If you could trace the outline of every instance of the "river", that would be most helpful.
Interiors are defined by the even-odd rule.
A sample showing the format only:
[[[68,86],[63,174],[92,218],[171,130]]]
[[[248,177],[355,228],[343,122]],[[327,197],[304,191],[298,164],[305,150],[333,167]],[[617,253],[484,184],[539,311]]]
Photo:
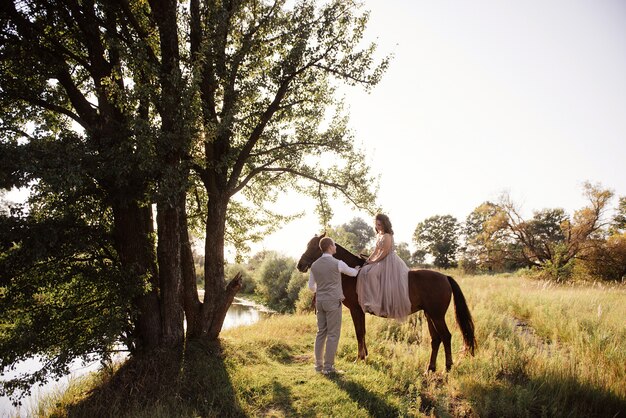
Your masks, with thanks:
[[[31,416],[30,412],[37,403],[37,399],[54,389],[66,387],[71,379],[98,369],[100,363],[97,361],[86,365],[77,360],[71,365],[69,374],[63,377],[57,382],[50,382],[44,385],[40,385],[33,387],[31,395],[22,400],[22,406],[17,408],[12,405],[8,397],[0,397],[0,417],[27,416]],[[265,307],[248,300],[236,297],[225,318],[223,326],[223,330],[243,325],[250,325],[270,315],[272,311]],[[0,381],[16,376],[23,373],[36,371],[41,366],[41,362],[36,358],[32,358],[16,364],[16,369],[10,372],[0,376]],[[119,355],[117,359],[122,360],[126,355]],[[202,291],[200,291],[200,297],[202,297]]]

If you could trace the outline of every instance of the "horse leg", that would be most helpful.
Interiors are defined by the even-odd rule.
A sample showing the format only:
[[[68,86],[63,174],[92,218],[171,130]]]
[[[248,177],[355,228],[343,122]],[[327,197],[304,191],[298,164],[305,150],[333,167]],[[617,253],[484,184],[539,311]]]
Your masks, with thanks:
[[[436,328],[431,317],[426,313],[425,314],[427,321],[429,331],[431,338],[431,354],[428,369],[429,372],[435,372],[436,368],[436,363],[439,347],[442,341]]]
[[[432,325],[435,329],[435,330],[444,346],[446,361],[446,370],[449,371],[453,364],[452,354],[451,347],[451,334],[449,330],[445,321],[445,316],[440,318],[432,319],[429,322],[429,326],[432,321]]]
[[[350,308],[350,311],[354,325],[358,344],[358,353],[357,360],[365,360],[367,355],[367,350],[365,340],[366,329],[365,324],[365,315],[359,304]]]
[[[442,340],[444,346],[446,361],[446,371],[450,371],[453,364],[453,360],[451,346],[451,334],[448,328],[444,316],[438,321],[437,327],[440,332]]]

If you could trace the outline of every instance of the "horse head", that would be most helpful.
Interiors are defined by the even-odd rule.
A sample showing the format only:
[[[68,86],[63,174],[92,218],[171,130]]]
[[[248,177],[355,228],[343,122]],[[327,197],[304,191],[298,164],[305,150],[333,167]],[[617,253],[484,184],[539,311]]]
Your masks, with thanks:
[[[308,243],[305,251],[300,258],[297,265],[297,269],[301,272],[306,272],[310,267],[314,261],[321,257],[322,252],[319,246],[319,243],[322,238],[325,237],[326,233],[324,233],[320,236],[314,236]]]

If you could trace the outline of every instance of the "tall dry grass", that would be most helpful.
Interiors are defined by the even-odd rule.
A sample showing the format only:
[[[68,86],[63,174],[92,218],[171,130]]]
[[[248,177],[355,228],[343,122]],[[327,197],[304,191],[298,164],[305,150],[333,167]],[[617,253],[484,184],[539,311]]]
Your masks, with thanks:
[[[453,307],[446,318],[453,333],[454,367],[451,372],[424,373],[428,365],[430,344],[427,326],[421,315],[414,315],[404,323],[367,316],[368,361],[356,363],[356,339],[348,312],[344,311],[343,331],[338,353],[337,366],[345,370],[345,374],[332,379],[314,372],[312,352],[316,328],[314,315],[277,316],[254,325],[225,331],[218,346],[192,346],[182,355],[164,355],[147,361],[143,368],[131,364],[71,388],[65,395],[54,398],[54,408],[39,409],[36,415],[73,416],[135,416],[157,417],[174,416],[371,417],[408,416],[528,416],[609,417],[626,415],[626,288],[618,286],[560,286],[513,276],[477,276],[458,278],[475,320],[478,344],[476,357],[463,356],[461,335],[454,322]],[[438,361],[439,370],[445,369],[442,349]]]

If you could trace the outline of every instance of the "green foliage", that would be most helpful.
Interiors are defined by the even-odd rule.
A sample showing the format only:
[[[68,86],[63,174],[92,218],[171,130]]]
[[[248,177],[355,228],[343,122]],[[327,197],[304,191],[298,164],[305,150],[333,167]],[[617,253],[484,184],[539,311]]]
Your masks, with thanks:
[[[428,253],[426,250],[421,249],[417,249],[411,256],[411,264],[414,266],[424,265],[426,262],[426,257]]]
[[[256,274],[256,278],[258,285],[258,291],[266,300],[269,307],[280,312],[293,311],[299,290],[298,283],[303,281],[302,276],[295,268],[296,261],[288,257],[276,254],[271,254],[264,259]]]
[[[287,288],[287,296],[291,306],[291,311],[295,310],[295,303],[299,300],[300,293],[303,288],[308,288],[307,286],[309,278],[309,274],[299,272],[296,268],[292,272]]]
[[[620,197],[617,209],[612,221],[611,226],[611,232],[626,232],[626,197]]]
[[[0,216],[5,216],[9,215],[10,211],[10,206],[8,201],[6,198],[7,191],[0,188]]]
[[[434,257],[434,265],[438,267],[448,268],[456,265],[456,257],[459,246],[459,241],[460,225],[456,219],[450,215],[436,215],[425,220],[417,225],[413,235],[413,239],[418,248],[426,252]]]
[[[463,274],[468,275],[473,275],[479,272],[479,268],[478,264],[476,260],[471,258],[461,258],[459,261],[458,266],[463,273]]]
[[[356,217],[342,226],[347,232],[351,233],[356,237],[356,241],[354,244],[354,249],[353,253],[357,254],[367,252],[375,237],[376,233],[374,228],[367,222],[361,218]]]
[[[362,219],[357,217],[347,223],[334,227],[330,227],[326,229],[326,234],[349,251],[355,254],[365,253],[369,252],[369,246],[375,236],[375,230]]]
[[[506,213],[496,204],[487,201],[478,206],[467,216],[464,227],[465,245],[463,252],[463,269],[468,272],[477,271],[490,272],[500,272],[514,270],[525,264],[518,261],[520,251],[517,247],[516,242],[508,233]]]
[[[295,310],[297,314],[308,313],[314,311],[313,298],[314,294],[307,286],[303,286],[300,290],[297,301],[296,300]]]
[[[336,195],[358,207],[373,206],[375,180],[364,161],[364,152],[355,146],[342,103],[335,98],[338,81],[370,88],[378,83],[388,64],[386,57],[377,65],[374,59],[375,45],[361,45],[368,15],[360,14],[357,2],[336,0],[326,3],[306,0],[292,4],[242,1],[228,6],[213,2],[197,21],[190,21],[190,32],[199,42],[191,62],[203,117],[199,120],[203,134],[198,136],[191,156],[202,187],[207,190],[197,194],[200,212],[213,205],[226,206],[228,211],[226,237],[243,254],[248,250],[246,242],[259,239],[296,215],[267,210],[287,189],[311,196],[321,204],[329,196]],[[330,219],[330,208],[318,208],[321,218]],[[217,221],[207,213],[204,219],[209,223]]]
[[[39,355],[43,361],[43,367],[32,374],[19,376],[3,383],[0,392],[4,395],[17,391],[14,395],[27,391],[32,384],[66,374],[71,361],[78,356],[107,358],[114,345],[121,342],[131,348],[134,342],[129,339],[130,321],[133,314],[132,299],[143,291],[144,283],[131,280],[123,274],[107,233],[108,224],[73,217],[69,214],[38,219],[35,213],[19,218],[0,217],[0,309],[3,313],[0,319],[0,369],[3,373],[9,370],[18,362]]]
[[[401,242],[396,244],[396,246],[395,250],[397,254],[407,265],[407,266],[412,267],[413,265],[413,260],[412,256],[408,247],[408,243],[404,242]]]
[[[552,255],[544,264],[542,270],[547,279],[553,280],[557,282],[561,282],[569,279],[572,274],[575,261],[574,259],[570,259],[564,263],[564,259],[567,255],[568,249],[564,243],[559,243],[551,246]]]
[[[361,44],[368,18],[355,1],[336,0],[321,4],[312,0],[297,2],[199,2],[198,9],[169,8],[158,2],[128,1],[120,7],[98,0],[94,2],[7,0],[0,9],[0,173],[0,188],[30,185],[36,198],[30,201],[28,227],[20,227],[2,247],[3,283],[27,283],[1,292],[8,309],[38,310],[33,294],[48,294],[48,286],[76,296],[67,300],[53,293],[53,307],[94,306],[91,289],[97,281],[108,286],[100,290],[113,316],[102,322],[110,327],[103,331],[95,318],[68,308],[65,317],[46,312],[56,322],[47,324],[51,330],[69,321],[90,340],[100,334],[100,350],[141,322],[156,335],[134,334],[158,346],[161,331],[171,329],[163,312],[181,311],[180,307],[161,306],[159,296],[169,289],[179,289],[176,251],[160,251],[157,259],[151,207],[157,202],[160,250],[178,243],[185,191],[194,192],[186,204],[193,210],[189,224],[205,233],[210,246],[205,251],[208,275],[222,275],[224,242],[233,243],[241,254],[247,250],[247,241],[258,239],[295,215],[268,212],[265,208],[287,189],[321,198],[334,192],[361,209],[374,205],[375,180],[365,162],[364,152],[355,146],[342,103],[335,98],[338,82],[370,88],[377,84],[388,65],[388,58],[375,62],[375,45]],[[40,244],[27,249],[19,243],[30,240],[29,227],[41,226],[40,233],[56,238],[59,223],[74,233],[56,253],[43,257],[49,249]],[[266,295],[287,310],[293,303],[285,295],[292,273],[284,266],[276,268],[277,277],[264,276]],[[62,363],[93,350],[89,344],[73,343],[74,350],[49,350],[43,329],[28,333],[31,353],[63,352]],[[222,301],[222,277],[209,277],[206,291]],[[42,282],[43,290],[27,281],[27,272]],[[220,307],[204,306],[206,319]],[[145,290],[151,290],[149,304],[142,295]],[[131,207],[142,215],[127,215]],[[16,332],[6,338],[20,340]],[[147,311],[135,314],[138,305]],[[80,240],[91,238],[89,247]]]

